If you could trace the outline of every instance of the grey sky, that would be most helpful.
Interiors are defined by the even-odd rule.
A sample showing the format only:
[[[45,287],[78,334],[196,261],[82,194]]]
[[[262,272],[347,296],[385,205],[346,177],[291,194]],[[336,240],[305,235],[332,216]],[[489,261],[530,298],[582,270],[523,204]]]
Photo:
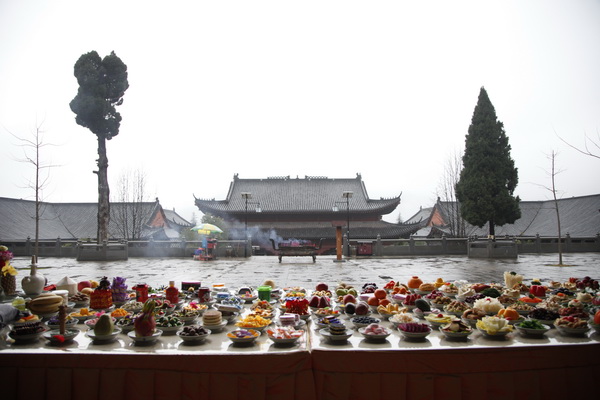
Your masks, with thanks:
[[[78,90],[72,67],[81,54],[95,49],[102,57],[113,50],[128,66],[130,87],[119,110],[123,118],[120,134],[108,143],[109,175],[114,193],[118,176],[126,169],[143,169],[149,177],[148,192],[189,219],[194,211],[193,197],[224,199],[235,172],[242,178],[318,175],[345,179],[361,172],[371,198],[390,197],[403,192],[400,211],[404,219],[433,203],[444,166],[454,151],[461,151],[480,87],[485,87],[508,136],[519,175],[518,195],[524,200],[548,199],[550,164],[547,153],[559,151],[557,186],[566,197],[599,193],[598,160],[580,155],[560,141],[557,135],[581,147],[586,133],[597,140],[600,123],[600,1],[438,1],[416,2],[386,1],[229,1],[225,2],[21,1],[0,0],[0,167],[4,176],[0,196],[33,199],[31,189],[23,188],[34,173],[32,166],[15,161],[24,151],[6,130],[26,138],[42,120],[45,141],[60,145],[43,149],[45,161],[63,165],[53,169],[43,199],[57,202],[96,201],[96,138],[90,131],[77,125],[68,105]]]

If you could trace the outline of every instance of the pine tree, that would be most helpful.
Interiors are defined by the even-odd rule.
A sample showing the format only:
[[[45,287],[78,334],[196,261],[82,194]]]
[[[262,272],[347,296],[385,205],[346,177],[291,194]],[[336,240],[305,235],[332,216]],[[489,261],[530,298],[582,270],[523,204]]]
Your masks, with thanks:
[[[519,197],[514,197],[513,194],[518,182],[518,172],[510,155],[511,146],[505,133],[503,123],[497,120],[496,112],[484,88],[482,86],[479,96],[466,137],[463,159],[463,167],[456,188],[457,198],[461,204],[462,217],[471,224],[482,228],[486,221],[489,225],[489,234],[492,238],[495,234],[495,226],[500,226],[512,223],[520,218]]]
[[[70,108],[76,115],[76,123],[87,128],[98,137],[98,171],[94,171],[98,176],[98,225],[97,242],[101,243],[108,240],[109,234],[108,229],[110,217],[109,188],[107,171],[108,167],[108,159],[106,153],[106,141],[111,139],[118,134],[122,115],[116,111],[116,106],[120,106],[123,102],[124,93],[129,87],[128,81],[127,66],[112,52],[102,60],[96,51],[92,51],[81,56],[75,64],[74,73],[79,85],[78,93],[70,103]]]

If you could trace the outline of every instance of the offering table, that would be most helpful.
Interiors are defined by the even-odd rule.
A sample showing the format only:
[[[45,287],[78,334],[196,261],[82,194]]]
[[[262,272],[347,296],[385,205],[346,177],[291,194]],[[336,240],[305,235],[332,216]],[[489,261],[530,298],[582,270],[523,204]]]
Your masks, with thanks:
[[[316,330],[312,331],[311,352],[317,399],[468,399],[529,399],[570,398],[590,395],[591,385],[600,374],[600,334],[592,331],[580,338],[561,336],[554,328],[542,338],[527,338],[514,331],[503,339],[489,339],[476,331],[466,340],[447,339],[440,331],[433,331],[423,340],[407,340],[395,329],[385,342],[377,343],[368,342],[355,330],[347,342],[338,344],[324,340]]]
[[[137,345],[123,333],[119,334],[115,342],[104,344],[94,344],[84,333],[87,328],[77,325],[82,332],[71,342],[58,345],[50,344],[43,339],[29,344],[0,344],[0,373],[3,385],[0,397],[4,400],[15,399],[58,399],[62,400],[97,399],[122,400],[141,399],[292,399],[311,399],[315,398],[310,356],[306,339],[302,337],[296,346],[285,347],[272,343],[264,334],[251,346],[235,345],[226,337],[226,331],[236,328],[230,324],[224,332],[211,334],[205,343],[194,345],[185,344],[175,335],[160,337],[156,343],[149,345]]]

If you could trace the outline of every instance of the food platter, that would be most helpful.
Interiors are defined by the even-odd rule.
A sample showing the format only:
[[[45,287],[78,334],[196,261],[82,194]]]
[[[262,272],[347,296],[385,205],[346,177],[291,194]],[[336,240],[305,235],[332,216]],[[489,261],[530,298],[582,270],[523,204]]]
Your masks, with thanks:
[[[43,333],[43,337],[49,341],[54,344],[58,344],[71,341],[81,332],[77,329],[66,329],[64,334],[60,335],[60,330],[56,329],[54,330],[50,330]],[[58,337],[62,335],[62,340]]]
[[[213,333],[218,333],[222,331],[226,326],[228,323],[228,321],[226,319],[224,322],[223,320],[220,324],[216,325],[211,325],[203,324],[202,326],[207,329],[211,331]]]
[[[494,333],[489,333],[485,330],[480,328],[477,328],[480,333],[487,338],[494,339],[504,339],[511,331],[508,330],[498,331]]]
[[[562,335],[569,336],[582,336],[584,335],[591,329],[589,325],[587,325],[583,328],[572,328],[564,326],[556,325],[555,323],[555,327]]]
[[[352,335],[352,331],[348,330],[346,334],[340,335],[332,335],[327,328],[323,328],[325,329],[320,329],[319,332],[323,338],[324,337],[327,340],[334,342],[347,341]]]
[[[84,334],[89,337],[94,343],[106,343],[114,341],[117,337],[122,331],[119,327],[115,327],[112,333],[104,335],[97,335],[92,328]]]
[[[127,336],[133,340],[135,344],[150,344],[156,342],[161,335],[162,335],[163,331],[159,329],[155,329],[155,332],[150,336],[137,336],[134,330],[128,332]]]
[[[544,324],[542,324],[544,328],[542,329],[537,329],[522,327],[517,324],[515,327],[519,333],[523,334],[523,335],[539,337],[543,336],[552,328],[548,325]]]
[[[247,344],[252,343],[259,337],[261,336],[261,332],[256,330],[257,329],[237,329],[233,331],[228,333],[227,336],[233,343],[243,344]],[[252,335],[253,336],[248,336],[242,337],[236,336],[236,333],[240,332],[242,330],[246,331]]]
[[[208,333],[203,335],[199,335],[189,336],[182,335],[182,331],[177,331],[177,336],[185,342],[187,343],[194,344],[199,344],[204,342],[208,337],[211,333],[212,331],[208,329],[206,329]]]
[[[391,334],[391,331],[388,329],[386,329],[386,333],[382,334],[373,334],[365,333],[366,327],[363,327],[358,329],[359,333],[363,336],[365,340],[369,341],[378,342],[382,342],[386,340]]]

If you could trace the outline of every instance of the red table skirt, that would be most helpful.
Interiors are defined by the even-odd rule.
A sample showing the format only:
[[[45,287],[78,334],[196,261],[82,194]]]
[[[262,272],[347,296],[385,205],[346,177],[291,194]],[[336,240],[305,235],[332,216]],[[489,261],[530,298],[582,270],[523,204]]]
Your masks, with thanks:
[[[0,374],[1,378],[0,398],[4,400],[15,399],[33,400],[40,399],[72,400],[195,399],[238,399],[242,400],[290,399],[303,400],[315,398],[314,385],[309,352],[298,352],[286,354],[267,354],[258,356],[238,355],[160,355],[136,354],[132,355],[72,354],[4,354],[0,356]]]
[[[382,399],[399,400],[430,399],[501,400],[572,399],[578,396],[594,397],[596,380],[600,378],[600,344],[575,346],[543,346],[514,348],[472,349],[462,352],[454,350],[415,351],[348,352],[313,350],[312,354],[317,398],[325,400],[336,399]]]
[[[548,346],[455,350],[338,351],[330,350],[253,355],[235,354],[212,355],[98,354],[30,354],[0,353],[1,399],[113,400],[156,399],[241,399],[245,400],[378,399],[394,400],[421,399],[526,400],[583,397],[594,398],[596,380],[600,375],[600,344],[571,346]]]

